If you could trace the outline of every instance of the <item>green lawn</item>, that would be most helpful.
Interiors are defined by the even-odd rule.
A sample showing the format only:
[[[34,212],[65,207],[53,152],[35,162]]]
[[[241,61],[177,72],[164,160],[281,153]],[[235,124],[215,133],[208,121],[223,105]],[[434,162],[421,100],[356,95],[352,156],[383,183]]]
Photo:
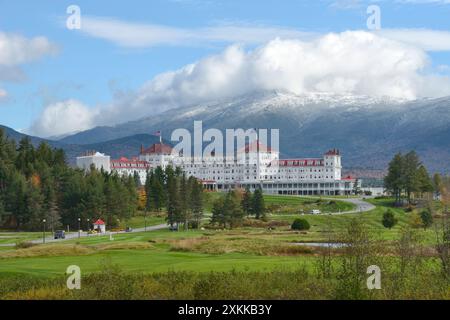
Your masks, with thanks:
[[[294,213],[297,214],[302,212],[307,213],[314,209],[318,209],[323,213],[329,213],[344,212],[354,210],[355,206],[352,204],[347,202],[336,200],[330,200],[317,197],[313,198],[306,197],[290,196],[266,195],[264,197],[266,208],[276,214],[290,214]]]
[[[291,223],[295,219],[301,217],[310,222],[311,228],[308,232],[291,232],[288,226],[281,226],[272,231],[265,228],[244,228],[233,230],[196,230],[173,232],[166,229],[150,232],[115,234],[112,242],[108,236],[93,235],[87,238],[75,239],[63,243],[69,246],[77,245],[96,249],[91,253],[83,255],[44,256],[13,258],[0,258],[0,277],[11,273],[27,273],[45,276],[62,275],[69,264],[79,265],[84,273],[101,270],[101,262],[108,258],[113,263],[119,265],[125,272],[161,272],[170,270],[181,271],[185,270],[194,271],[256,270],[272,270],[284,267],[296,267],[302,264],[311,265],[315,258],[310,255],[268,255],[242,252],[221,253],[211,254],[211,249],[225,247],[235,248],[241,244],[251,249],[268,244],[285,244],[291,242],[316,242],[327,241],[327,230],[338,232],[343,231],[352,217],[361,218],[379,240],[391,241],[398,238],[400,229],[409,223],[412,213],[407,213],[402,209],[392,207],[392,201],[383,199],[369,200],[378,207],[370,212],[338,215],[306,215],[279,213],[269,215],[269,220],[283,220]],[[306,198],[283,196],[266,196],[266,204],[280,204],[287,207],[295,207],[305,205]],[[19,239],[23,240],[41,237],[41,233],[16,233],[9,237],[10,233],[1,233],[6,238],[0,239],[0,243],[14,243]],[[390,230],[383,227],[381,223],[383,213],[389,208],[394,211],[399,223]],[[192,250],[171,250],[174,241],[182,241],[190,239],[204,241],[200,247],[191,246]],[[150,248],[144,249],[122,249],[120,245],[137,243],[145,244]],[[425,245],[431,244],[435,234],[431,229],[423,232]],[[127,226],[142,227],[143,217],[135,217]],[[159,224],[165,221],[160,216],[148,220],[148,224]],[[98,246],[118,244],[118,248],[98,250]],[[12,247],[2,247],[0,254],[17,250]],[[345,206],[338,201],[339,206]]]
[[[148,214],[146,218],[143,216],[135,216],[130,219],[127,221],[121,223],[121,227],[124,228],[128,227],[133,228],[141,228],[145,227],[145,225],[149,226],[162,224],[166,222],[165,217],[160,217],[150,214]]]
[[[0,232],[0,244],[14,244],[18,242],[31,240],[35,239],[40,238],[43,236],[43,232],[9,232],[3,231],[5,232]],[[49,235],[48,231],[46,234]]]
[[[84,273],[100,271],[102,267],[102,262],[107,261],[119,266],[126,272],[142,272],[146,273],[172,271],[199,271],[197,272],[238,270],[245,271],[266,271],[284,268],[294,268],[305,264],[310,266],[313,262],[313,258],[305,257],[283,257],[261,256],[235,253],[219,255],[212,255],[189,252],[173,252],[158,248],[142,250],[112,250],[92,255],[80,256],[37,257],[29,258],[0,259],[0,277],[20,273],[45,276],[63,275],[68,265],[78,265]]]

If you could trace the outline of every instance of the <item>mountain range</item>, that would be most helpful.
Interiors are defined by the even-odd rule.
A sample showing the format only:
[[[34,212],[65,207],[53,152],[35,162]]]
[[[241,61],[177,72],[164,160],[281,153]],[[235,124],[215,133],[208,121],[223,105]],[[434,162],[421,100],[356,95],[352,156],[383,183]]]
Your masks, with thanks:
[[[236,98],[169,110],[163,113],[134,121],[110,126],[102,126],[68,136],[56,141],[50,141],[52,145],[64,148],[71,159],[79,152],[93,149],[110,154],[114,157],[136,155],[141,144],[148,145],[159,139],[149,134],[160,129],[164,137],[169,141],[171,132],[178,128],[185,128],[192,131],[194,120],[203,120],[203,128],[231,129],[240,128],[246,129],[255,128],[280,129],[280,150],[283,157],[318,157],[331,148],[339,148],[343,156],[343,166],[361,171],[385,170],[389,161],[396,152],[403,151],[416,150],[431,172],[450,172],[450,97],[405,101],[386,98],[374,98],[348,95],[318,94],[299,95],[279,92],[261,92]]]

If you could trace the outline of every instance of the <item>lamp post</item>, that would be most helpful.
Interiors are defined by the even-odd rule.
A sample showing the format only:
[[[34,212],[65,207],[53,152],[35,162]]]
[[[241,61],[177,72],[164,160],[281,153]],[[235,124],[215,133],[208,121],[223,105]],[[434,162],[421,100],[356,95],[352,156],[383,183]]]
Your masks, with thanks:
[[[43,224],[43,244],[45,244],[45,237],[46,223],[46,219],[44,219],[42,220]]]
[[[78,218],[78,238],[82,237],[81,236],[81,231],[80,233],[81,225],[81,218]]]
[[[87,232],[89,233],[87,233],[89,236],[90,226],[90,220],[88,217],[87,222]]]

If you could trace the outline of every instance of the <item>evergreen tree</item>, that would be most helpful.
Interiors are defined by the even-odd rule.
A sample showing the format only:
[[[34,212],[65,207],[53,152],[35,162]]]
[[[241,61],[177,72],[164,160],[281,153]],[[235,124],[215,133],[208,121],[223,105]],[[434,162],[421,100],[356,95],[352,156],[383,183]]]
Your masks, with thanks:
[[[390,229],[396,225],[398,220],[395,218],[394,214],[391,210],[387,210],[383,215],[382,223],[384,227]]]
[[[252,214],[253,214],[252,209],[253,200],[252,198],[252,194],[249,188],[247,187],[244,193],[242,198],[241,205],[243,212],[248,216]]]
[[[226,224],[227,220],[225,216],[224,207],[224,198],[220,198],[215,201],[214,202],[212,208],[212,214],[211,223],[214,224],[218,224],[220,225],[224,228],[226,228]]]
[[[406,195],[407,195],[408,203],[412,203],[411,202],[412,193],[419,191],[420,187],[419,176],[418,177],[419,168],[421,165],[419,158],[415,151],[411,151],[405,155],[404,164],[405,169],[404,172],[404,183]]]
[[[244,217],[244,213],[242,210],[238,193],[235,191],[229,191],[225,199],[223,210],[226,222],[229,224],[230,229],[235,227],[242,223]]]
[[[402,191],[404,187],[404,177],[403,173],[404,163],[404,159],[401,153],[397,153],[394,157],[389,164],[388,173],[384,180],[386,190],[391,192],[395,197],[397,206],[401,203],[401,197]]]
[[[15,163],[17,170],[24,174],[26,178],[30,177],[34,171],[33,166],[35,158],[35,151],[33,145],[28,137],[25,137],[20,140],[16,158]]]
[[[257,188],[254,193],[252,200],[252,212],[255,216],[256,219],[261,219],[259,218],[265,217],[265,206],[263,194],[261,189]]]
[[[191,192],[190,197],[190,209],[192,213],[192,218],[195,223],[195,225],[197,228],[199,227],[204,214],[203,211],[203,187],[201,183],[194,177],[190,177],[189,180],[190,188]]]
[[[0,197],[0,225],[2,225],[4,221],[4,216],[5,218],[6,213],[3,202],[3,201]]]
[[[135,212],[138,202],[138,197],[136,189],[136,182],[133,176],[120,178],[111,174],[91,168],[90,172],[86,174],[83,170],[73,169],[67,165],[64,151],[52,149],[48,144],[42,143],[35,149],[28,138],[22,139],[17,147],[14,141],[5,137],[4,132],[0,129],[0,199],[2,214],[1,223],[10,227],[14,227],[18,230],[41,230],[43,217],[52,229],[60,228],[61,224],[78,228],[78,218],[84,219],[91,218],[106,217],[109,225],[117,224],[117,219],[127,219]]]
[[[190,195],[191,193],[190,186],[187,181],[185,173],[178,173],[177,175],[181,174],[181,176],[178,176],[179,184],[179,208],[180,220],[184,225],[184,230],[188,230],[189,226],[189,222],[192,218],[190,207]]]
[[[147,172],[147,173],[145,185],[144,187],[146,195],[146,204],[145,206],[146,210],[151,211],[156,209],[154,204],[153,189],[154,181],[153,181],[155,178],[154,174],[152,170],[151,170]]]
[[[167,184],[166,187],[167,197],[166,202],[167,202],[166,206],[167,212],[167,221],[169,225],[173,226],[178,223],[181,219],[180,209],[179,188],[179,183],[174,171],[172,167],[168,166],[165,172]]]
[[[417,172],[418,186],[418,190],[419,190],[421,194],[431,192],[433,192],[434,187],[433,186],[433,182],[429,175],[427,170],[425,166],[424,165],[420,165]]]
[[[159,211],[166,206],[167,196],[167,174],[173,174],[173,169],[169,166],[166,173],[162,168],[163,167],[158,166],[155,170],[154,175],[154,179],[152,187],[152,193],[154,208]]]
[[[430,211],[426,210],[425,210],[420,213],[420,217],[422,221],[422,226],[423,224],[424,229],[426,229],[432,226],[433,222],[433,217]]]
[[[433,176],[433,188],[435,193],[440,194],[442,187],[443,182],[442,177],[439,173],[435,173]]]

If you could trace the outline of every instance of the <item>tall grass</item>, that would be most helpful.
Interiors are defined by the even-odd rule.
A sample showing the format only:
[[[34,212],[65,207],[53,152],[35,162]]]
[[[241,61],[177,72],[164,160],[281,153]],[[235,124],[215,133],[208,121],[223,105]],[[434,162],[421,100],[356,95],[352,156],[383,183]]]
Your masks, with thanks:
[[[269,272],[214,272],[206,273],[184,272],[171,272],[156,274],[125,274],[118,268],[109,266],[104,268],[102,272],[91,274],[82,278],[82,290],[70,290],[65,287],[65,279],[61,278],[46,280],[37,278],[23,277],[6,278],[0,279],[0,299],[39,299],[128,300],[193,299],[222,300],[251,299],[315,300],[332,299],[348,299],[348,294],[342,291],[342,281],[338,278],[322,278],[300,266],[297,270],[280,270]],[[396,277],[396,273],[389,273],[383,274],[382,289],[370,291],[362,285],[361,290],[364,294],[355,298],[364,299],[450,299],[449,283],[443,281],[439,273],[429,272],[420,272],[401,279]]]

